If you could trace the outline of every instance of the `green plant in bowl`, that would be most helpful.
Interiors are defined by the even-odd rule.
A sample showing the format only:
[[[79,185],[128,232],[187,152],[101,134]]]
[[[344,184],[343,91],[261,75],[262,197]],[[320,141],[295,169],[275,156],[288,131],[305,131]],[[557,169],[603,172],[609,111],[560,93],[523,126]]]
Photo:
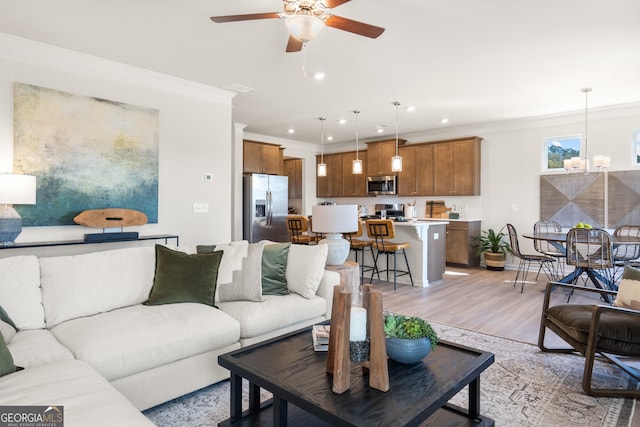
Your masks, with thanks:
[[[400,363],[411,364],[420,362],[436,345],[439,341],[438,335],[429,323],[422,318],[386,312],[384,315],[384,329],[386,340],[387,353],[390,358]]]

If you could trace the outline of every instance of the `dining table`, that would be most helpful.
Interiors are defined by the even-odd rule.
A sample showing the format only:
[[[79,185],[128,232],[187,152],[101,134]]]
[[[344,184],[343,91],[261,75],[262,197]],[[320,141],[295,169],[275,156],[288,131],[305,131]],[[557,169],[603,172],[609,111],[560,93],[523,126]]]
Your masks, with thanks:
[[[587,274],[597,288],[603,289],[618,290],[614,276],[602,274],[598,269],[588,267],[576,266],[575,269],[563,277],[557,279],[556,282],[572,284],[583,274]],[[568,231],[550,232],[528,233],[523,234],[523,237],[535,240],[547,241],[558,250],[566,255],[566,244]],[[615,248],[621,245],[640,245],[640,237],[636,236],[619,236],[611,235],[612,247]]]

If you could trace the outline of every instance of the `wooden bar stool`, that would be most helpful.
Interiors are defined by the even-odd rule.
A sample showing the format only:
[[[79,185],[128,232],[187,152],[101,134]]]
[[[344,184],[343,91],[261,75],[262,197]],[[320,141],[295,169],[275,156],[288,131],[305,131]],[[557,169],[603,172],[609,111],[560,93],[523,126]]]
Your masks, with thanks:
[[[378,258],[381,253],[386,255],[387,265],[385,270],[387,274],[387,282],[389,278],[389,271],[393,270],[394,276],[394,290],[396,290],[397,284],[397,275],[409,275],[412,287],[413,281],[405,249],[410,247],[410,243],[406,242],[401,243],[391,242],[387,240],[395,238],[395,226],[393,221],[389,219],[374,219],[366,221],[367,234],[370,239],[374,239],[373,246],[376,250],[375,258],[374,262],[376,270],[379,274],[380,270],[377,264]],[[405,260],[407,270],[397,270],[397,253],[401,250]],[[393,269],[389,269],[389,255],[393,255]],[[374,270],[369,281],[372,282]]]
[[[361,220],[358,220],[358,230],[355,232],[342,234],[346,236],[350,243],[350,250],[354,252],[355,256],[355,262],[360,264],[360,269],[361,283],[364,283],[364,273],[373,270],[378,275],[378,279],[380,279],[379,272],[377,271],[377,267],[375,263],[375,255],[373,251],[373,245],[374,241],[370,240],[362,240],[357,238],[364,236],[364,234]],[[367,248],[370,250],[373,263],[373,265],[364,265],[365,257],[365,253]],[[362,257],[360,263],[358,260],[358,254],[361,253]]]
[[[291,242],[295,244],[303,244],[308,245],[312,241],[312,237],[306,234],[309,228],[307,218],[302,215],[288,215],[286,218],[287,228]]]

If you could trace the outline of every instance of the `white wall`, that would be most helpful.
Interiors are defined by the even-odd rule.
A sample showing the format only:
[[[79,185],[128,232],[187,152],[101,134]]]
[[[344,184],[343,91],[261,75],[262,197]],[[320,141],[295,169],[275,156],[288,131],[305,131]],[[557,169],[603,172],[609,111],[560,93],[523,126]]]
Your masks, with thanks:
[[[127,231],[138,231],[142,234],[179,234],[181,244],[190,245],[198,243],[231,241],[232,209],[232,126],[231,113],[233,93],[163,75],[33,42],[0,33],[0,172],[12,171],[13,159],[13,83],[19,82],[158,109],[160,118],[159,147],[159,201],[158,224],[127,228]],[[23,242],[82,239],[85,233],[97,230],[73,225],[57,227],[25,227],[16,242]],[[192,214],[193,202],[207,202],[211,208],[208,214]],[[205,183],[202,178],[202,172],[212,172],[214,183]]]

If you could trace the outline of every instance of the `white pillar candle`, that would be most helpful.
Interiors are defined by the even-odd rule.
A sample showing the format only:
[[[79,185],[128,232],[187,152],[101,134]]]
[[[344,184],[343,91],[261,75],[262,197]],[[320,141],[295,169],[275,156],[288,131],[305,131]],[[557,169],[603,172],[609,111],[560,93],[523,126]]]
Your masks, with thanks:
[[[361,307],[351,307],[350,322],[350,341],[356,342],[357,341],[366,341],[366,330],[367,314],[367,310]]]

